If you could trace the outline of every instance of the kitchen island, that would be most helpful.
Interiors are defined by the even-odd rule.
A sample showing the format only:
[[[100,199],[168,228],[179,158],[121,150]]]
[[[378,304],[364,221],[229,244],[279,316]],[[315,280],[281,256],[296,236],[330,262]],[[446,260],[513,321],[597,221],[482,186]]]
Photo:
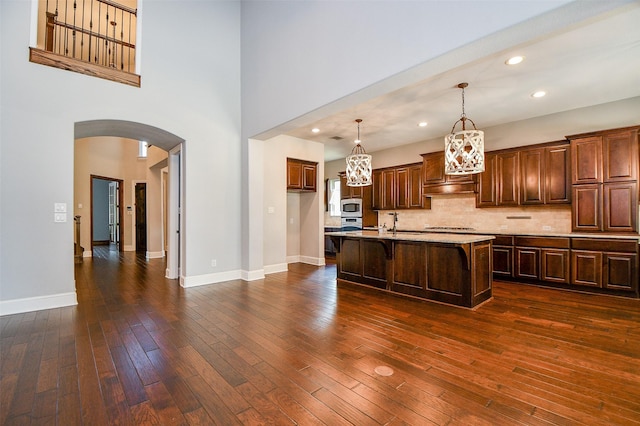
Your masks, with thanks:
[[[484,235],[433,233],[382,233],[366,231],[333,232],[325,234],[332,239],[336,249],[337,277],[339,283],[352,283],[369,286],[399,294],[411,296],[469,308],[472,308],[491,298],[492,276],[492,255],[491,242],[494,236]]]

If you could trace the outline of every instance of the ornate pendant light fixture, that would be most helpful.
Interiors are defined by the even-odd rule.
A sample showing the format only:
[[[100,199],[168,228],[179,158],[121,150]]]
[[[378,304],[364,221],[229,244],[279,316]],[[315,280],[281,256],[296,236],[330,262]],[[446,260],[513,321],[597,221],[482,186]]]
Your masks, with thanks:
[[[462,111],[461,118],[455,122],[449,135],[445,136],[445,174],[452,175],[463,175],[484,172],[484,132],[476,129],[475,123],[470,119],[466,117],[464,107],[465,105],[464,90],[468,85],[468,83],[461,83],[456,86],[462,89]],[[455,133],[455,128],[458,122],[462,122],[462,130]],[[473,130],[466,130],[466,123],[467,119],[473,126]]]
[[[358,139],[355,141],[356,145],[352,150],[350,155],[346,157],[346,172],[347,186],[366,186],[372,184],[372,167],[371,162],[372,156],[366,153],[364,149],[361,145],[360,134],[360,124],[363,119],[358,119],[354,120],[358,123]]]

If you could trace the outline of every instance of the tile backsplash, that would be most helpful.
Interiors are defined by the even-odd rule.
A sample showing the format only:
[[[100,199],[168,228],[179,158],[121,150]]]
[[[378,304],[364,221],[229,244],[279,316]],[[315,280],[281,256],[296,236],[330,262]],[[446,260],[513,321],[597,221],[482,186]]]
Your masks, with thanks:
[[[476,208],[474,194],[462,194],[458,195],[432,195],[431,210],[398,210],[398,229],[422,230],[426,227],[436,227],[440,226],[472,228],[480,232],[527,233],[571,233],[571,205],[498,208]],[[389,211],[379,211],[378,216],[379,227],[386,223],[388,228],[393,226],[392,217],[388,215]]]

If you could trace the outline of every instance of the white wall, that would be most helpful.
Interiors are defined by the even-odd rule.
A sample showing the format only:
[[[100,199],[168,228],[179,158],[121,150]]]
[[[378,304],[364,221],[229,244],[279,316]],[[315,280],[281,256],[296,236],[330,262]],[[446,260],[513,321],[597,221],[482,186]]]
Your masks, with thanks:
[[[292,261],[302,261],[315,264],[322,264],[324,257],[323,223],[324,207],[324,186],[322,185],[324,173],[324,145],[319,143],[282,135],[268,140],[264,142],[264,178],[262,187],[264,191],[264,204],[263,208],[264,234],[263,247],[265,271],[267,273],[285,270],[288,259]],[[317,193],[288,194],[286,188],[286,157],[318,162],[317,181]],[[289,219],[294,219],[291,224]]]
[[[118,119],[142,123],[169,131],[185,140],[185,185],[186,257],[182,272],[187,278],[211,278],[214,273],[227,272],[239,276],[241,263],[240,184],[240,3],[233,1],[148,1],[144,3],[143,23],[142,88],[137,88],[28,62],[31,1],[0,1],[1,89],[0,228],[0,312],[5,313],[76,303],[73,270],[73,222],[53,223],[54,202],[73,203],[73,171],[74,123],[87,120]],[[217,259],[217,267],[210,266],[213,258]]]

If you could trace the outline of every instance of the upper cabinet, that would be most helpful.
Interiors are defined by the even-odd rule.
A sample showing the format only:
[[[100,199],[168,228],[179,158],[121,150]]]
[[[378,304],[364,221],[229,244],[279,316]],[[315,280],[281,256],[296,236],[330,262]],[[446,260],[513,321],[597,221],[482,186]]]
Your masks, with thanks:
[[[489,152],[485,154],[485,172],[478,174],[478,184],[476,198],[476,207],[499,207],[558,204],[567,204],[571,203],[569,145],[565,142],[555,142],[531,146],[520,149],[512,149]]]
[[[522,205],[561,204],[571,203],[570,176],[570,151],[568,143],[564,142],[557,146],[550,146],[520,151],[520,201]]]
[[[287,158],[287,190],[294,192],[317,192],[317,162],[309,162],[309,161]]]
[[[373,172],[373,188],[372,209],[377,210],[414,209],[429,208],[430,204],[425,199],[422,192],[422,183],[423,163],[412,164],[375,170]]]
[[[572,227],[573,231],[618,232],[637,232],[638,184],[638,132],[639,126],[627,128],[610,130],[578,135],[568,136],[571,144],[572,177],[574,200],[572,207]]]
[[[445,171],[444,152],[435,152],[437,153],[422,154],[423,159],[422,168],[422,181],[424,194],[442,194],[465,193],[471,193],[475,192],[476,186],[476,174],[460,175],[446,175]]]

